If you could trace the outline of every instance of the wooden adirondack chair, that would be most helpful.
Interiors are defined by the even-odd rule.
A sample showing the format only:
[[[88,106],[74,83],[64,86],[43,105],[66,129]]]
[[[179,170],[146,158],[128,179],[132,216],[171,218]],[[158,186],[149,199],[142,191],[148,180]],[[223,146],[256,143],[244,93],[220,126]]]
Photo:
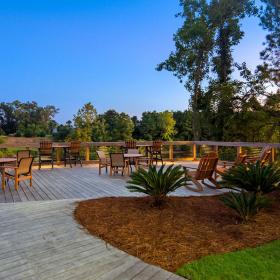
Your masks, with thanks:
[[[191,181],[195,184],[196,188],[188,186],[185,187],[189,189],[196,192],[200,192],[203,191],[203,185],[204,185],[208,187],[216,189],[221,187],[219,185],[213,176],[217,166],[218,160],[218,156],[216,152],[210,152],[205,156],[201,158],[198,167],[196,171],[189,171],[185,166],[185,176],[191,179]],[[215,186],[210,185],[205,182],[205,180],[209,180]]]
[[[217,166],[215,172],[215,178],[217,178],[219,174],[220,175],[224,174],[227,170],[234,166],[238,165],[239,164],[244,164],[246,162],[247,156],[246,154],[242,153],[240,153],[234,163],[230,164],[226,162],[224,162],[222,166]]]
[[[262,164],[260,165],[265,165],[267,163],[271,160],[272,151],[271,147],[269,147],[267,146],[263,148],[259,156],[257,157],[251,158],[247,158],[249,159],[245,162],[254,163],[258,161]]]

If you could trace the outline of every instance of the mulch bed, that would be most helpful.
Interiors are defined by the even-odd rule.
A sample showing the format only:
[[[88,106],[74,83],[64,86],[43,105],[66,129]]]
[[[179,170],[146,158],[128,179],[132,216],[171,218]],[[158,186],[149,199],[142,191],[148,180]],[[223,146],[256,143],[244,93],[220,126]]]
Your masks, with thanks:
[[[161,209],[151,208],[151,197],[137,198],[133,197],[109,198],[104,198],[85,201],[79,203],[75,211],[75,218],[92,234],[99,237],[114,246],[151,264],[157,265],[170,271],[174,271],[183,264],[213,253],[224,253],[247,247],[253,247],[280,238],[280,191],[271,195],[273,202],[271,207],[260,212],[255,219],[248,224],[240,224],[234,213],[220,202],[218,197],[169,197],[166,205]]]

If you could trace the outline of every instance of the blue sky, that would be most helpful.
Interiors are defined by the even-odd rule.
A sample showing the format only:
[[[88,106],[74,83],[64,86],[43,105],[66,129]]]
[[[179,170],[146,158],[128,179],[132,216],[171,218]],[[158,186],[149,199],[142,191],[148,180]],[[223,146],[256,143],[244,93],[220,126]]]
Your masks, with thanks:
[[[71,118],[85,102],[92,102],[99,113],[111,108],[133,115],[141,115],[142,111],[153,110],[183,110],[187,108],[189,94],[172,74],[165,71],[161,72],[155,71],[156,65],[165,59],[174,47],[172,39],[173,34],[180,25],[181,20],[173,16],[180,11],[179,0],[52,0],[0,0],[0,101],[8,102],[17,99],[23,101],[36,101],[41,105],[51,104],[61,109],[55,120],[64,122]],[[265,34],[259,26],[257,19],[246,19],[243,23],[243,29],[246,33],[245,37],[239,46],[234,50],[234,57],[237,62],[247,61],[249,67],[254,67],[259,61],[259,54]]]

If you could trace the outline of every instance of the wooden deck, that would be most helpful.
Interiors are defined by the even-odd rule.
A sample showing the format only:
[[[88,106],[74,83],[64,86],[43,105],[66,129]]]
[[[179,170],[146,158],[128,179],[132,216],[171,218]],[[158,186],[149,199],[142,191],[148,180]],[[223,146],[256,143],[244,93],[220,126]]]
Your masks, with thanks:
[[[99,176],[96,166],[87,167],[62,168],[34,170],[33,188],[22,182],[17,192],[10,181],[5,192],[0,191],[0,215],[2,221],[0,225],[0,279],[8,279],[19,280],[27,279],[64,280],[69,279],[78,280],[83,279],[94,280],[178,280],[182,278],[155,266],[150,265],[105,243],[100,239],[86,233],[76,222],[73,218],[73,212],[76,200],[112,196],[128,196],[137,195],[129,192],[125,187],[127,178],[119,176],[111,177],[107,175]],[[207,189],[202,193],[195,193],[183,188],[175,191],[175,195],[212,195],[221,192]]]
[[[86,233],[75,221],[72,215],[75,204],[70,200],[57,201],[31,202],[12,204],[4,204],[0,205],[1,213],[0,236],[0,279],[21,280],[28,280],[32,279],[37,280],[65,280],[67,279],[78,280],[177,280],[184,279],[158,267],[147,264],[138,259],[107,244],[101,240]]]
[[[92,165],[92,166],[68,168],[63,168],[45,169],[39,170],[35,169],[33,173],[33,187],[29,188],[28,181],[21,182],[18,191],[15,190],[13,181],[8,182],[5,192],[0,189],[0,203],[20,202],[31,201],[43,201],[69,199],[83,199],[96,198],[110,196],[134,196],[138,194],[129,192],[125,187],[127,178],[119,175],[110,177],[109,175],[104,174],[100,176],[98,174],[97,165]],[[176,195],[182,195],[186,196],[193,195],[210,195],[217,194],[222,191],[215,191],[206,188],[204,192],[200,193],[196,193],[189,191],[185,188],[181,188],[174,193]]]

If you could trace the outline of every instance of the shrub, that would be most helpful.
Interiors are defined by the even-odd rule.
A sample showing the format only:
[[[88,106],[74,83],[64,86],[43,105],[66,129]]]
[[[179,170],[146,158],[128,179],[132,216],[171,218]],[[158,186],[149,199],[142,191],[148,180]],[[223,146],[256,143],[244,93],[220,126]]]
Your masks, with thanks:
[[[259,195],[253,192],[246,192],[242,190],[240,193],[230,192],[228,194],[221,196],[220,200],[228,207],[234,210],[242,220],[245,224],[246,223],[259,212],[259,210],[269,205],[269,199],[261,195]]]
[[[154,198],[154,206],[159,206],[163,204],[167,195],[168,194],[185,185],[186,185],[186,180],[184,176],[184,172],[180,166],[175,166],[171,165],[165,169],[165,165],[163,165],[158,169],[154,166],[149,166],[148,170],[141,169],[131,174],[131,179],[128,183],[127,189],[132,192],[137,192],[146,194]]]
[[[224,187],[236,190],[244,190],[257,193],[263,194],[268,193],[280,187],[280,168],[275,164],[270,164],[265,166],[261,166],[260,161],[255,164],[251,164],[245,165],[244,164],[238,165],[230,169],[224,174],[222,176],[222,181],[221,183]]]

